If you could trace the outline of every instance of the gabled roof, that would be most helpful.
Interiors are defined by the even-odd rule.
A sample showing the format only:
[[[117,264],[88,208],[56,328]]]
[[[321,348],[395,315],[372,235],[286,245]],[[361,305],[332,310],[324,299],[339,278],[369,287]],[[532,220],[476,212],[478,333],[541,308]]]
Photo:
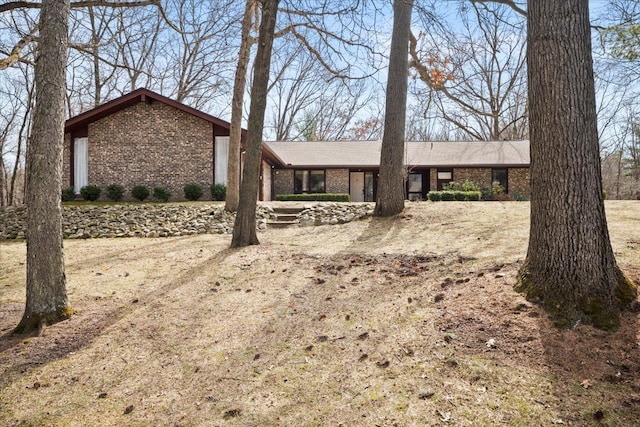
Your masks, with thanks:
[[[405,152],[405,165],[417,167],[490,167],[494,166],[511,167],[525,167],[530,165],[529,141],[498,141],[466,142],[456,141],[454,142],[407,142]],[[354,168],[379,167],[380,163],[381,141],[352,141],[310,142],[304,141],[280,142],[264,142],[263,145],[270,157],[279,167],[316,168]]]
[[[85,127],[89,124],[137,103],[142,102],[157,101],[173,107],[200,118],[217,126],[229,129],[230,123],[203,112],[144,88],[140,88],[129,93],[69,119],[65,123],[65,134]]]

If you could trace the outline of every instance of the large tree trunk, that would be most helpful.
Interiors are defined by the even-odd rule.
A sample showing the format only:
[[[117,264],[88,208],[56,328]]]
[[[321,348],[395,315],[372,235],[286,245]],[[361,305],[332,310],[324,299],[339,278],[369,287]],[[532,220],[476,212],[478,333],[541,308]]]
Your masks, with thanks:
[[[245,10],[242,23],[241,36],[241,43],[235,77],[233,92],[229,142],[228,165],[227,188],[225,203],[225,210],[232,212],[237,211],[239,202],[240,174],[240,163],[242,111],[246,80],[247,70],[250,57],[251,46],[250,35],[253,14],[256,6],[254,0],[246,0]]]
[[[40,39],[35,71],[36,91],[36,102],[32,135],[29,148],[27,171],[27,206],[28,210],[27,229],[27,274],[25,311],[15,333],[26,333],[39,330],[43,325],[52,324],[70,317],[73,312],[69,305],[66,290],[62,242],[62,215],[60,199],[61,189],[65,109],[66,74],[65,74],[68,40],[69,0],[43,0],[40,15]]]
[[[384,130],[381,150],[380,169],[376,201],[375,216],[391,216],[402,212],[404,208],[404,162],[405,128],[408,70],[408,48],[413,0],[394,0],[394,20],[391,44],[386,99],[386,104]]]
[[[579,321],[584,321],[605,329],[614,328],[619,324],[619,310],[623,305],[636,298],[635,285],[624,277],[616,263],[608,235],[602,190],[588,4],[588,0],[529,0],[528,5],[528,61],[531,151],[531,189],[532,193],[530,235],[527,257],[521,270],[516,289],[525,293],[528,299],[540,301],[559,326],[570,326]]]
[[[231,247],[235,248],[259,244],[256,233],[256,223],[255,219],[259,186],[259,178],[262,148],[262,140],[270,67],[271,56],[278,4],[280,0],[263,0],[262,5],[262,10],[257,52],[254,64],[254,71],[251,95],[251,102],[248,126],[244,169],[240,191],[239,205],[234,225]]]

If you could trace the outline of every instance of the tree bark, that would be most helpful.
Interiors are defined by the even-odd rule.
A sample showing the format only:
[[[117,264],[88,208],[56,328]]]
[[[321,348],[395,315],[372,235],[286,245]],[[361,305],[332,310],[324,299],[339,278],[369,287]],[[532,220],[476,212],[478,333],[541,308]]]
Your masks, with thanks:
[[[394,0],[394,20],[391,44],[386,99],[386,104],[384,130],[381,150],[380,171],[375,211],[375,216],[392,216],[402,212],[404,208],[404,158],[406,110],[408,69],[408,48],[413,0]]]
[[[528,61],[531,153],[531,189],[532,193],[530,235],[527,257],[521,270],[516,288],[530,299],[541,303],[560,327],[567,327],[583,321],[605,329],[616,328],[619,323],[619,310],[638,295],[635,285],[625,277],[617,265],[608,234],[602,189],[588,4],[588,0],[529,0],[528,5]]]
[[[68,40],[69,0],[43,0],[40,15],[40,39],[38,56],[35,69],[36,99],[32,137],[30,141],[27,170],[27,266],[26,307],[22,318],[14,333],[28,333],[40,330],[43,325],[52,324],[70,317],[73,311],[69,305],[66,290],[66,279],[64,269],[62,230],[62,214],[60,202],[65,111],[66,64]]]
[[[245,161],[240,191],[239,205],[234,225],[231,247],[235,248],[259,244],[256,233],[256,211],[259,186],[259,175],[261,162],[262,144],[262,139],[270,69],[270,65],[277,11],[279,0],[263,0],[257,52],[254,64],[254,71],[251,95],[251,102],[247,134]]]
[[[232,212],[237,212],[239,201],[240,175],[240,163],[242,110],[246,81],[247,70],[251,52],[250,32],[255,5],[254,0],[246,0],[246,6],[242,22],[241,37],[241,42],[235,76],[232,101],[228,161],[227,189],[225,203],[225,210]]]

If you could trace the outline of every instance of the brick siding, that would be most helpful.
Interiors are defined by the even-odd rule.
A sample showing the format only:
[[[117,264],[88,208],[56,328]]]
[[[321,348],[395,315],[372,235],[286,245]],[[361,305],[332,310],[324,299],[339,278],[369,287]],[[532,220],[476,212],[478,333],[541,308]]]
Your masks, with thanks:
[[[343,194],[349,194],[349,169],[327,169],[325,177],[326,187],[326,193]]]
[[[132,186],[145,185],[152,189],[157,186],[167,188],[173,195],[172,200],[184,200],[183,185],[191,183],[200,184],[204,190],[203,199],[210,199],[209,187],[213,181],[213,125],[202,119],[159,102],[146,103],[140,102],[90,124],[88,136],[88,148],[89,152],[88,171],[89,184],[104,187],[110,184],[124,185],[127,199]],[[69,182],[70,166],[70,139],[67,134],[63,170],[67,184]]]
[[[273,197],[274,201],[277,195],[286,194],[294,194],[294,169],[275,169],[273,177],[273,189],[274,187]]]
[[[455,182],[462,183],[466,180],[472,181],[481,188],[490,188],[491,184],[492,168],[453,168],[453,178]],[[508,189],[511,196],[518,194],[530,198],[530,181],[529,168],[508,168]],[[437,169],[432,167],[430,173],[431,175],[430,190],[435,191],[437,183]]]
[[[463,183],[467,180],[471,181],[478,185],[481,188],[490,188],[492,184],[491,180],[492,172],[492,168],[454,168],[453,173],[453,180],[458,183]]]
[[[530,182],[530,175],[529,168],[509,168],[508,171],[509,193],[512,195],[518,194],[525,197],[529,198],[531,197]]]

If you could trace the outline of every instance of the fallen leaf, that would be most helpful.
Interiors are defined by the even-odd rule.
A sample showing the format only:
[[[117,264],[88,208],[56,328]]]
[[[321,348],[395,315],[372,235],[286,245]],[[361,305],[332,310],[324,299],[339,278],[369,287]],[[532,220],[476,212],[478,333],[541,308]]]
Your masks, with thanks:
[[[223,418],[226,419],[238,417],[241,415],[241,410],[239,409],[230,409],[232,410],[228,410],[223,413]]]
[[[590,388],[593,384],[589,379],[585,379],[579,384],[585,389],[586,389]]]
[[[426,400],[429,399],[435,395],[435,392],[429,390],[427,391],[421,391],[418,396],[418,398],[422,400]]]

